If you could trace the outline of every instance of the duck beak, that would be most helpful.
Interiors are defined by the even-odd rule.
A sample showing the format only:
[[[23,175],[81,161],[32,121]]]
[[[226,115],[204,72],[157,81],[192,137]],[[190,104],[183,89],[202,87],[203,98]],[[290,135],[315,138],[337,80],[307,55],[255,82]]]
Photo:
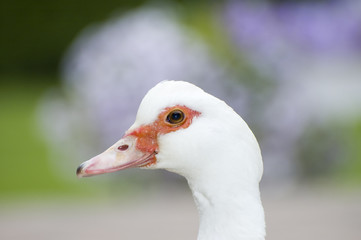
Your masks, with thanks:
[[[86,177],[101,174],[113,172],[129,168],[140,167],[147,166],[153,164],[156,160],[155,156],[157,152],[146,152],[140,151],[137,147],[137,138],[134,136],[126,136],[120,140],[104,152],[81,164],[77,169],[76,173],[78,177]]]

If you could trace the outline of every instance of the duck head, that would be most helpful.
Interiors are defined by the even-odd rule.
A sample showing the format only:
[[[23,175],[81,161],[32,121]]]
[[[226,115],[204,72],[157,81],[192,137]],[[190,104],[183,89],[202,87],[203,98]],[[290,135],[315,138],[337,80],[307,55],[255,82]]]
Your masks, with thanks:
[[[140,104],[135,122],[126,132],[122,138],[104,152],[81,164],[77,170],[77,176],[86,177],[136,167],[148,169],[166,169],[184,176],[189,180],[193,178],[205,175],[223,174],[227,178],[228,172],[237,169],[247,176],[252,173],[257,184],[262,174],[262,162],[260,157],[258,145],[252,133],[245,122],[227,104],[192,84],[181,81],[163,81],[149,91]],[[250,162],[250,155],[257,155]]]

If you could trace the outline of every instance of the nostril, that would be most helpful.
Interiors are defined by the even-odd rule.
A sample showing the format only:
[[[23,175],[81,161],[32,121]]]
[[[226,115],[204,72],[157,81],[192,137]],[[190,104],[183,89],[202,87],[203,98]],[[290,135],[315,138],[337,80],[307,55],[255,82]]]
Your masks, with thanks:
[[[123,151],[127,150],[129,146],[126,144],[120,146],[119,145],[118,150]]]

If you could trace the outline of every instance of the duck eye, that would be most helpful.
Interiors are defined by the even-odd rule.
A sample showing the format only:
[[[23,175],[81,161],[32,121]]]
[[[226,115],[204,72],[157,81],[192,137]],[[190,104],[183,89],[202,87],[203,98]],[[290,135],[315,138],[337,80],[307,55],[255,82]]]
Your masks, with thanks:
[[[183,123],[184,119],[185,119],[185,115],[184,114],[181,110],[177,109],[178,110],[173,110],[173,111],[169,113],[166,119],[167,122],[173,125],[175,124],[179,125],[179,124]]]

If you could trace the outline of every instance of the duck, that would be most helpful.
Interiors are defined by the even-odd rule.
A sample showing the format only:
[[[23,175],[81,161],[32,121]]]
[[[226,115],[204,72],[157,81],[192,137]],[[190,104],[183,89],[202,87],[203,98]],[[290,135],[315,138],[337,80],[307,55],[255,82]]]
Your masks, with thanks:
[[[228,104],[189,82],[168,80],[159,83],[147,92],[139,106],[135,122],[125,133],[122,138],[102,153],[81,164],[76,171],[78,177],[87,177],[131,168],[152,169],[164,169],[178,174],[186,178],[199,214],[199,227],[197,240],[265,240],[265,217],[261,199],[259,185],[263,172],[263,165],[261,151],[256,138],[246,122]]]

